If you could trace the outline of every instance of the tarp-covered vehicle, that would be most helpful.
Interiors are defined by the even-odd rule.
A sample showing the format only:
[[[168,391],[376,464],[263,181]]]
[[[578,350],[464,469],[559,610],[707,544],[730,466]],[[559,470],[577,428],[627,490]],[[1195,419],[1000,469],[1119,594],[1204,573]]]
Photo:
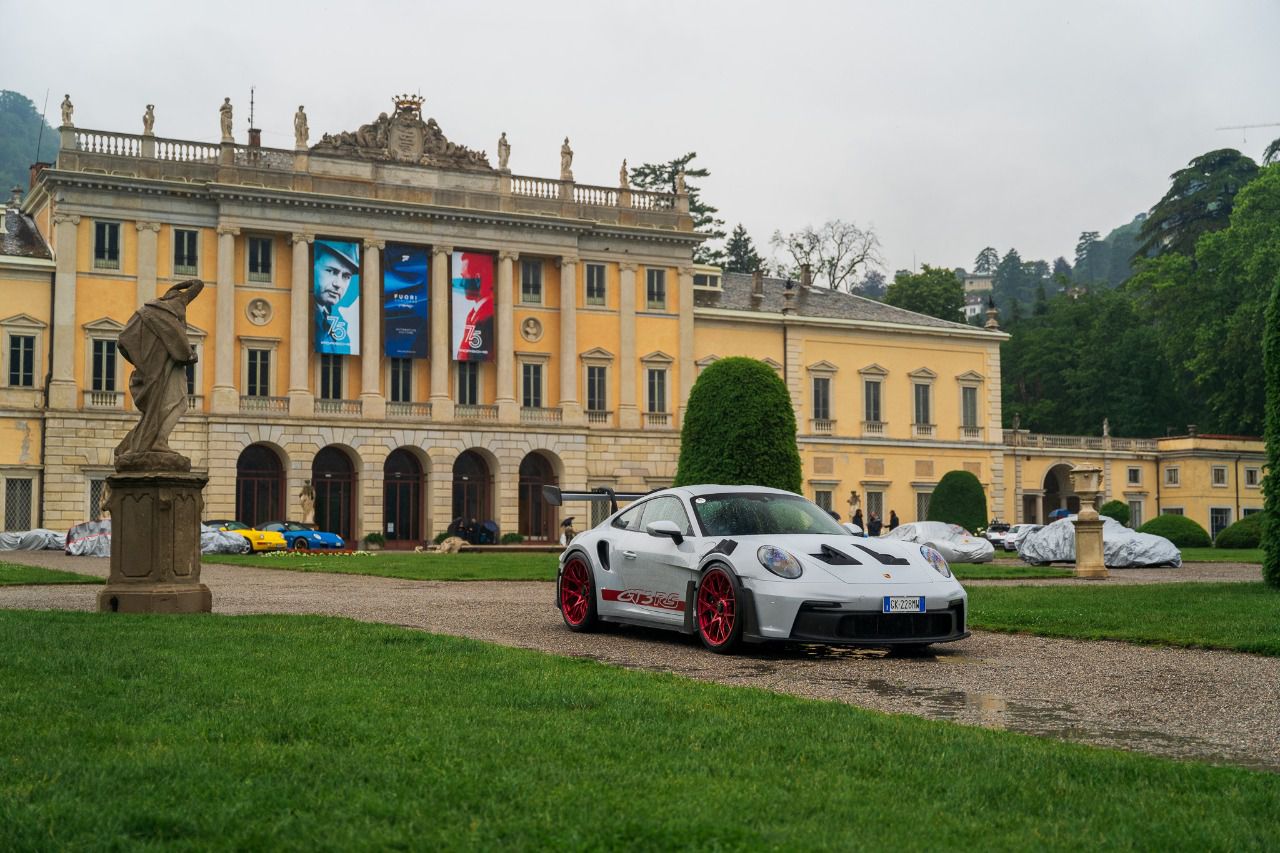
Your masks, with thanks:
[[[109,518],[96,521],[83,522],[71,528],[66,537],[65,553],[75,556],[86,556],[109,557],[111,552],[111,522]],[[233,554],[246,553],[251,549],[248,540],[241,535],[201,524],[201,554]]]
[[[994,559],[994,545],[985,538],[975,536],[958,525],[935,521],[921,521],[904,524],[885,534],[881,538],[910,542],[931,547],[939,551],[948,562],[977,563],[988,562]]]
[[[1114,519],[1103,516],[1104,564],[1113,568],[1166,566],[1179,567],[1182,563],[1180,551],[1170,540],[1156,535],[1140,533],[1130,529]],[[1024,561],[1033,565],[1043,565],[1053,562],[1075,562],[1075,515],[1052,523],[1025,536],[1018,553]]]
[[[29,531],[11,532],[0,532],[0,550],[64,550],[66,541],[66,534],[46,529],[34,529]]]

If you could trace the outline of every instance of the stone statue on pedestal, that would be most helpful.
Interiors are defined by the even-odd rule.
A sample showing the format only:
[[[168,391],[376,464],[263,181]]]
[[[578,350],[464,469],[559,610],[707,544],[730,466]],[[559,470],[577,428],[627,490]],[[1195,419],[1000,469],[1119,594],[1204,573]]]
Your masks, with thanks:
[[[305,524],[314,524],[315,491],[310,480],[306,480],[301,488],[298,496],[301,515],[301,522]]]
[[[70,98],[69,94],[65,94],[64,99],[61,103],[61,124],[65,127],[69,127],[73,125],[72,119],[74,108]]]
[[[503,131],[497,144],[498,160],[498,168],[505,171],[508,167],[508,163],[511,149],[505,133]]]
[[[188,339],[186,328],[186,308],[205,286],[201,280],[189,280],[174,285],[162,296],[148,302],[136,311],[118,337],[118,352],[135,367],[129,385],[135,404],[142,414],[141,419],[115,450],[116,471],[190,471],[190,460],[170,449],[167,438],[180,418],[188,409],[186,366],[197,361],[196,351]]]
[[[561,173],[561,180],[568,181],[573,181],[572,164],[574,154],[569,144],[569,138],[566,137],[560,151]]]
[[[619,177],[619,185],[621,189],[629,189],[629,175],[627,161],[624,157],[620,170]]]
[[[676,193],[678,194],[685,194],[687,190],[684,170],[677,172],[675,177]]]
[[[222,142],[227,143],[234,141],[233,132],[233,108],[229,97],[225,97],[223,105],[219,108]]]
[[[308,147],[309,129],[307,117],[304,109],[304,105],[300,105],[294,117],[295,141],[295,147],[298,149],[304,149]]]
[[[1102,434],[1104,438],[1110,437],[1109,418],[1104,417],[1102,428]]]
[[[144,112],[143,119],[143,131],[144,135],[153,135],[153,131],[155,118],[154,113],[154,105],[148,103]]]

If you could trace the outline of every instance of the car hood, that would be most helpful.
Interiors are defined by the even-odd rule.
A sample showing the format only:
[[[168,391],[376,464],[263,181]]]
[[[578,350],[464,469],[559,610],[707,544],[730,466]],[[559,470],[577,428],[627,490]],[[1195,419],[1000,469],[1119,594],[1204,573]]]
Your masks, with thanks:
[[[756,570],[768,579],[775,577],[759,563],[756,553],[761,546],[770,545],[780,548],[798,558],[804,570],[802,578],[812,581],[830,577],[849,584],[875,583],[882,584],[887,580],[914,583],[951,582],[931,567],[916,544],[872,538],[834,535],[762,535],[754,536],[727,537],[738,544],[732,556],[741,567]]]

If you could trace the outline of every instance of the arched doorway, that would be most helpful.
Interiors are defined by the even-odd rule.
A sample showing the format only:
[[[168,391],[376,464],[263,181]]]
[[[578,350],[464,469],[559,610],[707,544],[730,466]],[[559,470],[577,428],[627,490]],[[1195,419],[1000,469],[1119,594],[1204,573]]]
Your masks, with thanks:
[[[422,511],[425,480],[422,467],[412,452],[401,447],[391,453],[384,464],[384,503],[383,532],[389,548],[409,548],[422,542]]]
[[[1041,521],[1046,524],[1052,520],[1049,516],[1052,511],[1062,508],[1074,513],[1079,512],[1080,502],[1070,486],[1070,465],[1063,463],[1051,467],[1046,473],[1043,484],[1044,492]]]
[[[475,526],[494,519],[492,502],[493,480],[491,469],[483,456],[476,451],[468,450],[458,456],[453,466],[452,513],[454,520],[461,519],[464,525]]]
[[[537,541],[553,541],[557,539],[555,510],[543,499],[542,485],[559,485],[551,462],[544,454],[535,451],[526,455],[519,466],[519,533],[527,539]]]
[[[353,545],[356,474],[350,458],[340,449],[330,446],[322,449],[315,457],[312,468],[312,481],[315,492],[315,523],[319,529],[340,535],[349,545]]]
[[[286,484],[284,467],[278,454],[271,448],[262,444],[252,444],[244,449],[238,457],[236,468],[236,488],[235,513],[236,519],[253,526],[274,520],[284,520],[284,498]]]

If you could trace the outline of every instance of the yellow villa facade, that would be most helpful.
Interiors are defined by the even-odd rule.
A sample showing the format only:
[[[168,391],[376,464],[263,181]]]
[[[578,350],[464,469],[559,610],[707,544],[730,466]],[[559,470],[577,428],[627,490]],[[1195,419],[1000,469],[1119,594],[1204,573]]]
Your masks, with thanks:
[[[0,509],[6,529],[68,526],[97,515],[114,448],[136,417],[116,336],[137,307],[187,277],[207,282],[186,318],[200,360],[189,372],[190,410],[171,440],[208,479],[205,516],[257,522],[302,516],[299,494],[314,492],[316,521],[352,540],[377,531],[401,548],[427,541],[457,518],[495,521],[500,531],[554,539],[559,518],[539,497],[543,483],[643,491],[669,484],[674,474],[683,408],[698,372],[718,358],[743,354],[766,361],[785,379],[796,410],[806,495],[848,518],[852,506],[907,521],[923,517],[932,488],[949,469],[971,470],[985,486],[992,518],[1041,521],[1051,508],[1074,505],[1066,470],[1087,460],[1104,466],[1106,497],[1126,500],[1140,520],[1174,509],[1216,528],[1261,507],[1261,442],[1201,436],[1162,440],[1037,435],[1001,428],[999,329],[953,324],[798,282],[721,272],[690,261],[698,242],[685,195],[577,182],[566,140],[558,179],[523,176],[510,171],[511,144],[500,139],[496,167],[483,154],[448,140],[415,98],[400,98],[391,116],[310,142],[303,116],[291,151],[235,142],[227,125],[217,144],[77,128],[67,116],[57,162],[34,171],[30,192],[6,206],[0,249],[0,378]],[[336,244],[361,284],[349,320],[360,354],[323,353],[317,324],[317,265]],[[388,297],[392,272],[409,256],[421,259],[426,318],[406,356]],[[461,267],[479,258],[492,272],[489,318],[464,327],[486,341],[482,358],[458,348],[461,302]]]

